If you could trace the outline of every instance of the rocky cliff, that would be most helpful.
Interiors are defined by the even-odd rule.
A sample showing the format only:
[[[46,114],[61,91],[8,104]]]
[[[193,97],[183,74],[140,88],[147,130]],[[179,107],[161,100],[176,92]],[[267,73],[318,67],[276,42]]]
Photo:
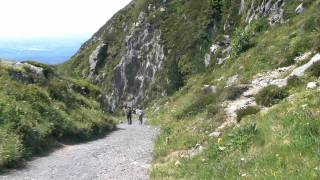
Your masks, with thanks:
[[[236,29],[248,29],[248,24],[255,24],[255,27],[260,28],[286,22],[295,15],[294,10],[300,3],[301,8],[297,11],[303,11],[303,6],[309,2],[281,0],[191,0],[163,0],[159,1],[151,0],[134,0],[129,5],[119,12],[110,20],[89,40],[83,45],[77,54],[72,57],[70,61],[61,66],[61,71],[69,75],[87,78],[99,85],[105,90],[103,101],[107,110],[115,111],[118,107],[125,104],[134,105],[139,105],[149,99],[170,94],[179,89],[190,75],[214,69],[214,66],[224,64],[232,55],[232,46],[233,36]]]

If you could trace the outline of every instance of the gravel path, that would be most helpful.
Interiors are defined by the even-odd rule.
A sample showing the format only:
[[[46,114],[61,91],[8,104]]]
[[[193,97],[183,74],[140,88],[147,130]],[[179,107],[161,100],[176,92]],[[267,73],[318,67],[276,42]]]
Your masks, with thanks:
[[[142,126],[136,122],[131,126],[124,124],[118,125],[118,130],[111,133],[105,138],[83,144],[67,146],[56,151],[45,157],[36,158],[28,163],[25,168],[18,170],[13,170],[6,174],[0,176],[0,180],[53,180],[87,180],[96,179],[101,180],[118,179],[122,180],[141,179],[148,179],[148,173],[152,159],[152,155],[153,143],[160,130],[154,127],[142,125]]]

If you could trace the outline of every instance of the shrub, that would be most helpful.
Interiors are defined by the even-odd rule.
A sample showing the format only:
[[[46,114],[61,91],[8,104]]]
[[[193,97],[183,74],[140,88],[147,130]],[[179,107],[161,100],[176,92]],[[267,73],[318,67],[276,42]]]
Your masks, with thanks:
[[[307,69],[307,71],[310,75],[318,77],[320,76],[320,62],[318,61],[319,62],[315,62],[311,67]]]
[[[298,76],[294,75],[295,76],[290,76],[288,79],[288,85],[291,86],[296,86],[300,84],[301,82],[301,81]]]
[[[232,49],[232,53],[234,56],[238,56],[241,53],[245,51],[251,47],[252,47],[252,43],[250,39],[251,35],[251,33],[245,30],[238,28],[237,28],[234,33],[232,42],[231,43]]]
[[[256,106],[250,106],[246,107],[237,111],[237,120],[239,123],[241,119],[246,116],[255,114],[259,112],[260,110],[260,108]]]
[[[238,149],[239,149],[242,151],[247,151],[248,147],[249,149],[250,142],[252,142],[252,139],[257,135],[258,131],[256,123],[252,123],[252,124],[246,126],[239,129],[234,133],[230,135],[233,148]]]
[[[233,86],[225,88],[224,93],[223,91],[223,96],[221,96],[225,99],[230,100],[234,100],[241,96],[242,93],[248,89],[248,87],[242,86]]]
[[[216,99],[216,96],[212,94],[206,94],[202,93],[198,95],[197,95],[195,99],[189,104],[180,111],[175,114],[175,115],[177,119],[182,119],[191,116],[193,116],[201,112],[205,112],[208,106],[209,105],[213,103]]]
[[[210,6],[213,12],[212,11],[212,15],[215,19],[216,18],[220,19],[222,15],[223,11],[222,13],[223,7],[222,0],[208,0]]]
[[[258,32],[262,32],[264,31],[269,27],[268,20],[264,18],[259,18],[261,19],[258,19],[252,22],[250,26],[250,30],[253,32],[260,33]]]
[[[207,117],[209,118],[214,116],[220,112],[221,111],[221,107],[219,105],[213,104],[211,106],[210,104],[207,108]]]
[[[7,132],[1,129],[0,130],[0,168],[3,167],[7,166],[21,158],[23,154],[23,146],[22,146],[20,138],[16,135],[11,133],[7,133]]]
[[[316,15],[311,15],[313,16],[308,17],[303,26],[303,29],[308,32],[316,31],[320,31],[320,17]]]
[[[257,94],[255,98],[256,98],[256,102],[260,105],[261,105],[269,107],[280,102],[283,99],[289,96],[289,94],[286,90],[285,88],[279,88],[279,87],[275,85],[271,85],[269,86],[264,88]]]
[[[54,71],[53,67],[49,65],[42,63],[34,61],[25,61],[22,63],[27,63],[34,66],[43,68],[43,72],[46,78],[49,78],[53,76],[55,72]]]

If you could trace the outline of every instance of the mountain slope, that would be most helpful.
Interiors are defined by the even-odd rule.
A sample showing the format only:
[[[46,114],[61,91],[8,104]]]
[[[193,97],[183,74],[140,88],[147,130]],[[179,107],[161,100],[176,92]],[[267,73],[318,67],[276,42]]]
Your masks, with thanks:
[[[294,9],[299,5],[298,1],[271,0],[265,1],[254,0],[250,1],[212,0],[188,1],[165,1],[143,0],[135,0],[119,12],[88,41],[82,47],[74,57],[59,68],[61,72],[77,77],[89,79],[102,87],[105,93],[104,102],[106,110],[114,111],[124,104],[140,105],[151,99],[172,94],[182,86],[190,76],[207,70],[206,68],[214,58],[218,59],[222,63],[230,54],[230,41],[236,27],[245,28],[249,23],[255,24],[256,28],[263,28],[272,25],[283,23],[295,15]],[[215,42],[221,47],[217,56],[219,57],[212,57],[209,52]]]
[[[320,1],[268,0],[176,0],[169,1],[136,0],[117,14],[88,41],[71,60],[58,67],[60,72],[70,76],[85,78],[95,83],[103,89],[104,109],[114,112],[123,105],[147,105],[150,123],[159,125],[162,129],[161,134],[156,143],[155,160],[151,177],[157,179],[238,179],[242,177],[252,179],[260,178],[299,179],[319,179],[319,132],[319,99],[318,101],[320,34]]]
[[[151,175],[152,179],[287,179],[316,179],[320,178],[319,167],[319,153],[320,147],[318,135],[320,131],[319,127],[319,76],[318,72],[320,57],[320,50],[319,1],[315,1],[303,13],[291,18],[287,23],[266,28],[261,31],[247,34],[243,33],[253,44],[246,49],[235,55],[222,64],[215,64],[210,71],[192,77],[184,87],[173,96],[160,99],[151,105],[147,114],[152,122],[162,127],[162,132],[156,144],[155,153],[155,161]],[[251,24],[249,28],[254,29],[255,24]]]

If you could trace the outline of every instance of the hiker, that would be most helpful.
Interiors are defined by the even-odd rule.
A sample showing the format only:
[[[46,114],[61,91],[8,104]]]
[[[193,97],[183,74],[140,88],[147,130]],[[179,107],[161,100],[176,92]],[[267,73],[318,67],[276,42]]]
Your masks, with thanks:
[[[140,124],[142,125],[143,124],[143,120],[144,112],[142,109],[137,109],[137,113],[139,117]]]
[[[129,125],[133,124],[132,123],[132,108],[128,107],[127,110],[126,115],[127,113],[127,120]]]

